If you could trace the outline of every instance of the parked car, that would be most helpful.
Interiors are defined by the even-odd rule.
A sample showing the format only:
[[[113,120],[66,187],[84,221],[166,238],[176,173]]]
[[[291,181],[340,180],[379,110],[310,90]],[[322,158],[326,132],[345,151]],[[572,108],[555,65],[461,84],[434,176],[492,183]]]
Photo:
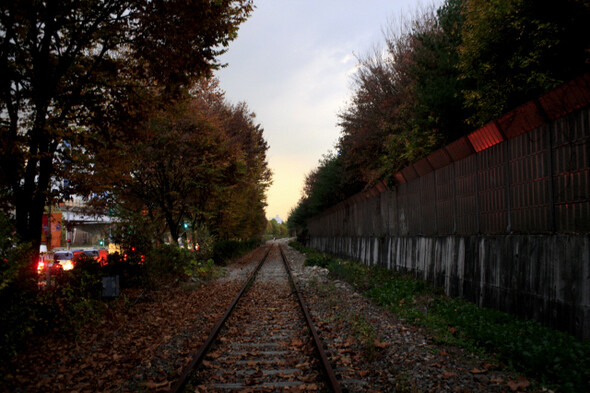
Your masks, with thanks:
[[[86,256],[90,259],[98,260],[99,258],[99,250],[95,249],[78,249],[73,251],[74,255],[74,259],[75,259],[81,255],[85,255]]]
[[[62,266],[63,270],[69,270],[73,269],[74,265],[74,254],[72,251],[64,250],[54,251],[54,258],[53,256],[54,263],[58,263]]]
[[[60,263],[54,263],[53,257],[50,253],[42,252],[39,256],[37,264],[37,272],[41,275],[46,275],[47,273],[54,274],[64,269]]]
[[[90,258],[95,259],[93,260],[98,260],[100,256],[99,250],[94,248],[92,249],[88,249],[84,250],[84,253]]]

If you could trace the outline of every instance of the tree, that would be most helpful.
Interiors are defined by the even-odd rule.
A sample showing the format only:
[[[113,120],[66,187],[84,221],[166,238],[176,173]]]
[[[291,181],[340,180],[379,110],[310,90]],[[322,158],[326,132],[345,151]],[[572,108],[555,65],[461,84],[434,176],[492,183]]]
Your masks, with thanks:
[[[465,81],[461,79],[458,67],[459,59],[458,48],[461,42],[461,33],[465,18],[463,0],[447,0],[437,11],[431,28],[423,29],[413,32],[414,42],[412,54],[413,61],[409,71],[414,81],[415,88],[414,92],[416,104],[412,111],[412,122],[417,129],[439,134],[444,145],[469,133],[472,129],[465,121],[469,114],[464,105],[464,99],[462,91],[467,87]]]
[[[341,156],[333,153],[327,153],[319,162],[318,167],[306,175],[303,190],[303,194],[295,208],[290,211],[288,221],[288,229],[300,232],[307,227],[306,221],[323,210],[341,201],[362,189],[362,183],[358,182],[354,183],[348,183],[344,174],[347,170]]]
[[[568,0],[557,3],[549,0],[534,1],[530,0],[471,0],[467,2],[465,24],[462,30],[462,42],[459,48],[461,77],[468,81],[469,87],[465,89],[466,105],[475,112],[470,118],[470,124],[480,126],[500,116],[509,110],[587,71],[590,66],[590,37],[588,33],[588,21],[590,17],[590,4],[585,0]]]
[[[272,173],[268,167],[266,156],[268,145],[263,137],[263,130],[260,125],[254,122],[255,114],[250,111],[245,103],[240,103],[236,105],[227,105],[223,113],[224,125],[232,152],[228,176],[230,187],[223,188],[221,197],[217,199],[214,210],[216,214],[213,232],[224,239],[239,238],[250,238],[259,236],[264,232],[266,221],[264,210],[266,203],[266,191],[270,185]]]
[[[253,7],[251,0],[223,0],[212,2],[208,0],[168,1],[130,0],[93,0],[81,2],[37,1],[17,0],[3,3],[0,19],[0,136],[1,140],[0,185],[3,209],[16,211],[16,231],[22,240],[38,245],[40,241],[42,215],[45,204],[55,196],[63,197],[59,187],[62,178],[68,178],[76,167],[74,161],[92,162],[95,152],[86,143],[116,138],[113,133],[130,130],[143,113],[144,92],[158,92],[174,99],[197,78],[219,66],[215,59],[236,36],[238,27],[248,16]],[[81,190],[89,193],[92,186]]]
[[[590,5],[587,0],[568,0],[558,5],[548,0],[447,0],[437,11],[423,10],[396,30],[393,23],[385,33],[386,48],[360,60],[351,101],[339,115],[341,134],[338,144],[338,156],[329,158],[307,176],[304,195],[288,218],[292,227],[305,228],[305,221],[326,207],[382,180],[395,182],[393,175],[399,170],[511,109],[590,69],[590,37],[587,33],[587,24],[590,19]]]
[[[143,141],[133,146],[134,166],[132,172],[133,181],[126,186],[120,196],[122,200],[130,201],[136,198],[148,212],[150,216],[163,219],[174,243],[179,237],[181,228],[194,202],[194,198],[201,195],[200,188],[210,188],[223,173],[226,162],[223,134],[210,123],[200,121],[191,116],[191,112],[183,113],[179,116],[172,110],[157,115],[147,123]]]
[[[273,219],[268,220],[266,225],[265,234],[270,236],[277,237],[284,237],[288,235],[289,231],[287,223],[283,222],[279,223],[275,218],[271,218]]]
[[[145,211],[145,219],[157,223],[163,223],[173,242],[186,234],[194,240],[199,236],[195,229],[200,228],[220,238],[248,238],[263,233],[265,222],[264,215],[265,195],[270,179],[266,158],[267,145],[263,137],[263,130],[253,122],[254,117],[245,104],[231,105],[226,102],[215,78],[200,80],[191,90],[191,95],[186,101],[154,112],[148,120],[142,123],[140,139],[126,149],[132,163],[131,177],[123,179],[115,190],[117,202],[129,211]]]
[[[439,44],[444,40],[435,37],[442,35],[433,9],[424,9],[397,31],[392,24],[385,34],[386,50],[376,50],[371,56],[361,59],[358,71],[354,77],[355,89],[351,102],[339,116],[339,125],[342,130],[338,145],[349,178],[371,185],[381,180],[390,178],[398,169],[436,149],[445,139],[439,123],[443,114],[437,104],[444,99],[435,95],[426,87],[432,75],[444,75],[452,66],[442,63],[436,56],[442,57],[447,48]],[[431,102],[423,101],[424,97],[431,98]]]
[[[304,195],[288,221],[303,228],[307,218],[355,193],[380,181],[393,181],[393,175],[403,167],[425,156],[446,143],[470,131],[464,122],[465,114],[464,99],[461,93],[464,85],[459,79],[457,47],[460,43],[463,20],[463,4],[461,0],[449,0],[436,12],[431,8],[419,10],[411,20],[403,21],[398,30],[393,22],[385,33],[386,49],[376,49],[373,54],[359,60],[359,68],[354,77],[355,88],[351,101],[339,115],[341,134],[338,144],[338,156],[326,157],[317,168],[307,176]]]

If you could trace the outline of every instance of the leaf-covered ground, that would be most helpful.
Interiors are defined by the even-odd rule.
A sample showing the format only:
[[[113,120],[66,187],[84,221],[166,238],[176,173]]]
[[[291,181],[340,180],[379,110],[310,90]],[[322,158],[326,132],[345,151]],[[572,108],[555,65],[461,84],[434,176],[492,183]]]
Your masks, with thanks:
[[[252,261],[259,260],[263,251],[259,248],[237,264],[228,267],[226,277],[198,286],[180,284],[149,291],[127,290],[123,296],[111,303],[110,313],[99,323],[87,326],[77,339],[49,330],[48,336],[32,338],[27,350],[22,352],[12,365],[0,365],[0,371],[7,382],[0,390],[22,392],[87,392],[166,391],[207,336],[211,328],[228,306],[252,267]],[[431,340],[421,329],[401,321],[392,314],[376,307],[347,284],[329,279],[325,270],[303,266],[304,256],[292,249],[287,249],[287,255],[315,320],[338,377],[345,380],[348,391],[369,392],[395,391],[402,392],[493,392],[534,391],[527,380],[506,371],[492,361],[477,357],[457,348],[443,347]]]
[[[261,251],[257,250],[228,269],[226,277],[198,286],[189,282],[160,288],[156,290],[128,289],[117,299],[110,303],[110,310],[99,323],[86,325],[76,338],[48,328],[48,335],[32,338],[26,350],[21,352],[13,363],[0,366],[5,382],[1,391],[54,392],[81,392],[160,391],[167,390],[201,344],[239,290],[242,279],[248,274],[250,260],[260,258]]]
[[[27,351],[19,356],[16,362],[17,366],[8,372],[15,386],[27,391],[69,392],[88,391],[133,391],[144,388],[150,389],[167,388],[169,383],[168,377],[190,359],[191,351],[195,351],[204,339],[200,333],[209,330],[223,310],[229,294],[237,291],[234,282],[213,282],[196,290],[188,290],[181,287],[169,287],[147,293],[135,290],[125,292],[127,300],[119,299],[114,306],[109,318],[94,326],[88,326],[77,339],[54,332],[45,337],[37,337],[31,341]]]

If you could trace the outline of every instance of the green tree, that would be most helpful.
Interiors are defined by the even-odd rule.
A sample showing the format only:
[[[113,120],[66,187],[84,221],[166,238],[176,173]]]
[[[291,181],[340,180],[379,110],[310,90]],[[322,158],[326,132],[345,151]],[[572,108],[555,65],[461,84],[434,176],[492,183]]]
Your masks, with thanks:
[[[277,236],[279,236],[280,232],[280,225],[274,218],[270,220],[271,230],[271,234],[276,237]]]
[[[327,208],[343,200],[347,197],[361,190],[361,183],[346,183],[346,178],[344,175],[346,168],[341,156],[333,153],[325,154],[319,162],[318,167],[306,175],[305,180],[302,197],[298,202],[297,206],[290,211],[288,219],[288,229],[300,232],[306,228],[306,223],[307,219]]]
[[[412,55],[413,61],[409,72],[414,81],[415,88],[414,92],[416,104],[412,111],[412,122],[415,128],[440,135],[441,142],[445,144],[457,139],[471,131],[472,127],[468,126],[465,121],[469,114],[464,107],[464,98],[462,92],[466,87],[465,82],[460,76],[458,67],[459,59],[458,48],[461,42],[461,33],[465,18],[463,0],[448,0],[437,10],[435,20],[431,28],[419,30],[413,33],[414,41]]]
[[[385,33],[386,48],[361,59],[354,80],[354,89],[351,100],[338,117],[341,134],[337,147],[339,156],[327,158],[307,176],[304,193],[297,206],[290,212],[289,223],[292,229],[304,230],[307,218],[351,195],[382,180],[390,181],[398,170],[523,103],[590,69],[590,37],[587,33],[587,24],[590,19],[590,3],[586,0],[569,0],[558,3],[548,0],[447,0],[438,10],[423,10],[401,26],[391,25]]]
[[[114,131],[130,131],[143,103],[142,91],[155,90],[174,98],[197,78],[219,66],[215,59],[236,36],[238,27],[248,16],[253,7],[251,0],[217,1],[200,0],[178,1],[118,0],[70,2],[51,1],[47,2],[17,0],[3,3],[0,18],[0,137],[2,141],[0,155],[0,194],[3,198],[2,208],[16,211],[16,229],[21,239],[39,245],[43,209],[55,188],[78,167],[88,171],[88,165],[74,166],[75,161],[92,162],[96,153],[88,144],[91,139],[109,142]],[[92,187],[86,185],[81,191],[89,192]]]
[[[587,31],[590,18],[590,3],[585,0],[570,0],[557,2],[549,0],[471,0],[467,2],[465,24],[462,30],[462,43],[459,48],[461,77],[468,81],[469,87],[465,89],[466,106],[475,112],[470,119],[471,125],[480,126],[525,102],[587,71],[590,65],[590,36]]]
[[[276,237],[284,237],[288,235],[289,231],[287,223],[283,222],[279,223],[275,218],[273,218],[269,220],[268,219],[265,231],[265,235]]]

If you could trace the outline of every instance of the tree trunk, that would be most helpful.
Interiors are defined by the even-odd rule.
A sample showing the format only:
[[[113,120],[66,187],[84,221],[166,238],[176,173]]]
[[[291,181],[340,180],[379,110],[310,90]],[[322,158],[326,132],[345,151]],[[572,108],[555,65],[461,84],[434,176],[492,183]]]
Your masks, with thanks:
[[[173,218],[171,213],[167,212],[165,212],[165,217],[170,233],[173,242],[178,245],[178,239],[179,235],[178,226],[175,222]]]
[[[41,242],[43,213],[47,200],[47,196],[50,191],[51,175],[53,171],[53,157],[55,150],[49,142],[47,133],[43,127],[36,127],[31,130],[32,137],[29,146],[30,156],[25,166],[25,175],[22,184],[20,178],[15,178],[13,188],[15,198],[14,203],[16,214],[16,231],[21,241],[30,243],[33,250],[38,250]]]

